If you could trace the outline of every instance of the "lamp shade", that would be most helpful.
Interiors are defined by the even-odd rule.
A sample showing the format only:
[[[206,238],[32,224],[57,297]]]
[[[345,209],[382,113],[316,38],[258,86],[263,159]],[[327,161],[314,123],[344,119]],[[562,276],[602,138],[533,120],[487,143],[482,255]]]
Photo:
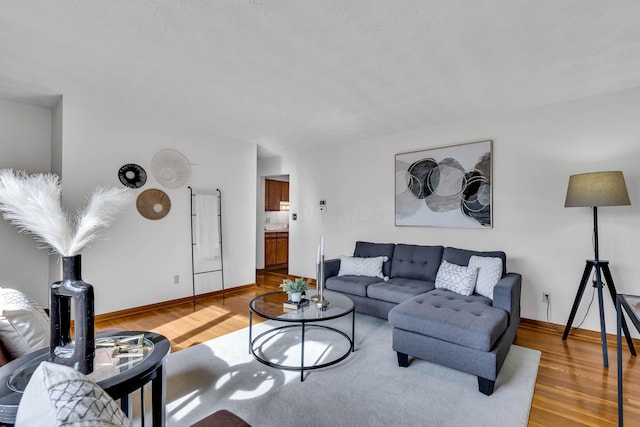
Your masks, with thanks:
[[[631,205],[627,190],[623,174],[621,171],[607,171],[605,172],[596,172],[574,175],[570,176],[565,203],[565,207],[585,207],[612,206]]]

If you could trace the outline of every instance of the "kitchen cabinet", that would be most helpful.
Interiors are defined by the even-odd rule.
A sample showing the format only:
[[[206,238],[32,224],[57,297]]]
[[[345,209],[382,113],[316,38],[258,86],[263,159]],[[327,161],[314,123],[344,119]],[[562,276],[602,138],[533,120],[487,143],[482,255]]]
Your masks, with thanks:
[[[289,202],[289,184],[288,182],[265,179],[265,211],[280,211],[280,202],[283,201]]]
[[[267,232],[265,235],[265,269],[281,267],[288,265],[288,232]]]

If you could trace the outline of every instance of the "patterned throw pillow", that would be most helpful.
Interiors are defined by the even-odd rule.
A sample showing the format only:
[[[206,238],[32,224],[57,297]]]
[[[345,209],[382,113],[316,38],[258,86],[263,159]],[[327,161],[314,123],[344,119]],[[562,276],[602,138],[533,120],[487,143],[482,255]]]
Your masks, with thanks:
[[[113,399],[101,388],[81,373],[70,367],[43,361],[33,374],[23,394],[17,413],[15,426],[36,426],[47,427],[51,426],[80,427],[90,426],[103,427],[112,427],[117,426],[132,427],[131,423]]]
[[[14,359],[41,348],[48,347],[50,338],[50,323],[48,315],[37,302],[18,290],[7,288],[0,288],[0,338],[7,352]]]
[[[453,264],[443,260],[436,275],[435,287],[441,289],[446,289],[459,294],[468,296],[472,294],[476,283],[477,271],[479,270],[475,267],[470,267]]]
[[[495,286],[502,276],[503,268],[502,259],[497,257],[491,257],[471,256],[469,262],[469,266],[478,267],[478,275],[475,288],[475,292],[488,298],[493,299],[493,291]]]
[[[340,268],[338,274],[338,276],[352,275],[357,276],[378,277],[386,280],[382,272],[383,263],[389,260],[387,256],[370,257],[364,258],[340,256]]]

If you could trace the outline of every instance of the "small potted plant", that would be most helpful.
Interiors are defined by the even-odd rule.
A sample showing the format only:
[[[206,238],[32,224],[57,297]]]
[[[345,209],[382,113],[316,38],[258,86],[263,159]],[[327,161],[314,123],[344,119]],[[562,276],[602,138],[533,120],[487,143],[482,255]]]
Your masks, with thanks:
[[[280,283],[280,288],[285,292],[289,294],[289,300],[296,303],[300,302],[302,298],[302,295],[308,288],[309,281],[302,278],[297,278],[293,280],[286,278],[281,285]]]

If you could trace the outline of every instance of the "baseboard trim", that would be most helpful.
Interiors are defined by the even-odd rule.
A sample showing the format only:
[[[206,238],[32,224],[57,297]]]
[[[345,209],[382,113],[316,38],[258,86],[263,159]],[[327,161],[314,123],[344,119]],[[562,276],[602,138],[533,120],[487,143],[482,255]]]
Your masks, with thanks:
[[[144,313],[160,309],[172,307],[193,302],[193,297],[191,296],[151,304],[97,315],[95,317],[96,322],[112,320],[120,318]],[[257,286],[254,282],[253,284],[244,285],[231,288],[224,290],[225,294],[242,292]],[[196,302],[209,298],[222,296],[222,290],[210,292],[196,295]]]
[[[566,326],[559,324],[543,321],[524,318],[521,318],[521,325],[528,325],[540,330],[545,330],[562,335]],[[594,341],[601,342],[601,335],[599,331],[595,331],[579,328],[572,328],[569,334],[568,340],[572,337]],[[607,341],[608,345],[616,345],[617,341],[616,334],[607,333]],[[640,351],[640,339],[636,338],[632,338],[635,347]],[[626,347],[626,340],[623,339],[623,343]]]

